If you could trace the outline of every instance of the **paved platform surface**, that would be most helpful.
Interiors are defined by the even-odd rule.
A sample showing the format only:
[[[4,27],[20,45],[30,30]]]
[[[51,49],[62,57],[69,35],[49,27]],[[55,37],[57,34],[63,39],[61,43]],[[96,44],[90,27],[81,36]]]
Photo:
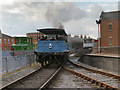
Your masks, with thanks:
[[[89,67],[89,68],[101,71],[106,72],[117,75],[120,75],[120,73],[112,71],[102,69],[95,67],[92,66],[84,63],[80,62],[78,57],[73,57],[72,56],[71,61],[77,64],[82,66]]]
[[[85,54],[87,55],[98,56],[111,57],[120,58],[120,54],[108,54],[102,53],[98,53],[96,54]]]
[[[38,63],[34,64],[30,67],[31,66],[29,66],[25,68],[9,74],[8,75],[4,75],[0,77],[0,88],[18,79],[36,70],[41,67],[41,64]]]

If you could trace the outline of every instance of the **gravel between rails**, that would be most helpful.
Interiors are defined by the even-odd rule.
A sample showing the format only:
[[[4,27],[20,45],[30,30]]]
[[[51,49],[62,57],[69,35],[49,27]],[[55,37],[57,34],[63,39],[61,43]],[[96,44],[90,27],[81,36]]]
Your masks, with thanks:
[[[82,68],[78,67],[75,66],[69,63],[68,62],[67,67],[81,73],[87,76],[97,80],[105,83],[116,88],[119,88],[120,81],[117,79],[113,79],[112,77],[108,77],[108,76],[97,73],[92,72]]]
[[[23,89],[21,88],[27,89],[31,89],[38,88],[43,85],[43,82],[44,84],[47,80],[47,78],[48,80],[50,76],[57,70],[58,66],[59,65],[53,64],[51,64],[51,65],[45,68],[41,68],[41,70],[40,70],[36,73],[31,76],[26,78],[21,81],[16,83],[9,87],[8,88],[16,89],[18,88],[21,89],[19,88]]]
[[[64,69],[62,69],[59,73],[56,78],[57,79],[53,81],[47,88],[50,88],[50,89],[51,90],[51,88],[60,88],[67,89],[67,88],[70,89],[75,89],[79,88],[84,89],[82,88],[86,89],[90,89],[92,90],[101,89],[99,87],[93,84],[90,84],[92,83],[85,80],[84,79],[72,74],[66,70]]]

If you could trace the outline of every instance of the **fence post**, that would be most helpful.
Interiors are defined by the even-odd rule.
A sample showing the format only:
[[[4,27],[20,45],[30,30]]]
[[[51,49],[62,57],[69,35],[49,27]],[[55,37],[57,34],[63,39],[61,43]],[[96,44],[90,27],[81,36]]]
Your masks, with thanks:
[[[16,71],[16,57],[14,55],[14,71]]]
[[[18,65],[17,69],[21,68],[20,67],[20,60],[18,55],[18,60],[17,61]]]
[[[8,65],[7,60],[8,58],[7,57],[5,58],[6,62],[6,75],[8,75]]]
[[[31,54],[29,55],[30,59],[29,57],[30,61],[30,68],[31,66]]]
[[[32,52],[32,64],[33,66],[35,62],[34,61],[34,54]]]
[[[21,55],[20,60],[21,64],[21,68],[23,68],[22,57]]]
[[[20,70],[22,65],[21,60],[21,54],[18,59],[19,59],[19,68]]]
[[[28,60],[28,55],[23,56],[25,57],[25,63],[26,61],[25,67],[27,67],[28,63],[28,62],[27,58]]]
[[[33,63],[33,55],[31,53],[31,67]]]

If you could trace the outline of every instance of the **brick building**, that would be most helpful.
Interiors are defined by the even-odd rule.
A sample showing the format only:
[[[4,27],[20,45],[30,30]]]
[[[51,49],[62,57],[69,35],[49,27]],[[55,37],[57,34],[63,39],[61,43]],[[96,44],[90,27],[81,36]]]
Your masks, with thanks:
[[[114,11],[112,12],[102,12],[100,18],[101,21],[100,28],[101,44],[101,47],[105,47],[109,48],[107,47],[111,48],[120,46],[120,11]]]
[[[27,33],[26,35],[27,37],[31,37],[34,45],[36,46],[37,45],[37,41],[38,37],[39,37],[43,35],[45,34],[35,32],[33,33]]]
[[[6,51],[11,50],[11,45],[15,43],[14,38],[8,35],[4,34],[0,32],[0,37],[1,35],[0,40],[0,46],[3,51]]]

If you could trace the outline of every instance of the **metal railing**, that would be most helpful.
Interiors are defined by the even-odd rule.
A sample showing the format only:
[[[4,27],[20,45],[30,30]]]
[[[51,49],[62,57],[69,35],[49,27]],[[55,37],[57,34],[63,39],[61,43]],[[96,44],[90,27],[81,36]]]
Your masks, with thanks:
[[[118,46],[119,47],[115,46],[110,46],[112,47],[100,47],[100,53],[113,54],[120,54],[120,47]],[[92,51],[94,53],[98,53],[98,48],[93,48]]]
[[[35,60],[36,62],[36,57],[34,53],[32,52],[34,51],[19,51],[17,52],[22,52],[24,53],[20,55],[19,53],[19,55],[15,55],[11,56],[10,54],[7,54],[7,56],[3,55],[2,56],[0,59],[0,64],[1,68],[0,71],[0,75],[6,74],[7,75],[9,74],[7,73],[13,72],[14,70],[14,72],[23,68],[28,67],[26,66],[31,66],[31,65],[36,63]],[[8,52],[6,53],[12,53],[10,52],[6,51]]]

